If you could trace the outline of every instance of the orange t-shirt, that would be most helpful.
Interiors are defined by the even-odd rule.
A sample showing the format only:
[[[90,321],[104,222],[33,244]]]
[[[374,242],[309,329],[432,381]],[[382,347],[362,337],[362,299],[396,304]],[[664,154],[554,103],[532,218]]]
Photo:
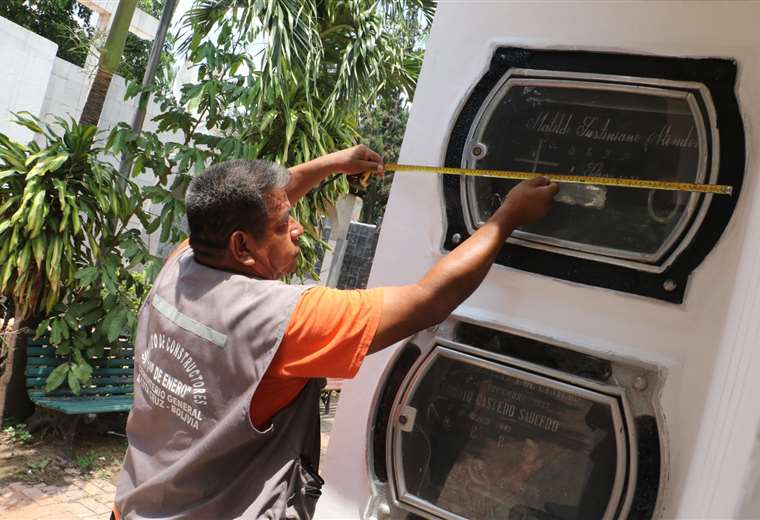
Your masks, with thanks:
[[[251,402],[250,413],[253,424],[260,429],[267,424],[273,415],[291,403],[312,377],[351,378],[358,371],[377,330],[383,305],[383,292],[381,288],[365,290],[341,290],[315,286],[304,293],[295,308],[279,348],[268,369],[260,382]]]

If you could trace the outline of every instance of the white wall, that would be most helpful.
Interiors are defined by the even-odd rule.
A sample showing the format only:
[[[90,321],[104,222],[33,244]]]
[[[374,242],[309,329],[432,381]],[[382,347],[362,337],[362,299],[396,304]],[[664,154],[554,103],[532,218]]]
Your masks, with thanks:
[[[743,190],[731,222],[716,247],[692,275],[684,305],[674,305],[597,288],[581,286],[499,266],[492,268],[483,284],[454,314],[560,340],[598,355],[620,357],[657,364],[667,373],[662,400],[668,443],[668,472],[662,518],[760,518],[759,503],[750,496],[757,484],[760,462],[759,433],[760,359],[760,169],[756,152],[760,147],[760,59],[760,2],[570,1],[535,2],[501,1],[440,2],[402,148],[400,163],[442,165],[450,131],[462,103],[486,69],[495,46],[500,44],[541,48],[589,49],[678,56],[734,57],[739,63],[737,94],[744,119],[748,156]],[[439,259],[444,227],[440,180],[435,176],[399,172],[394,179],[369,286],[397,285],[417,281]],[[385,352],[368,358],[356,379],[344,387],[325,467],[327,485],[319,518],[357,518],[369,499],[366,448],[371,399],[391,353]]]
[[[35,115],[40,113],[47,88],[57,49],[56,44],[0,16],[0,68],[2,75],[0,82],[0,131],[14,139],[25,141],[31,138],[31,131],[10,122],[13,112],[28,111]]]
[[[80,117],[88,92],[90,77],[83,68],[56,57],[53,66],[43,104],[39,111],[39,116],[48,121],[52,121],[54,116],[66,118],[70,116],[76,119]]]
[[[11,112],[26,111],[51,122],[55,116],[79,118],[85,103],[94,71],[82,68],[55,56],[58,45],[4,18],[0,17],[0,70],[4,72],[0,87],[0,132],[23,141],[31,138],[31,132],[10,122]],[[126,81],[118,75],[114,75],[105,102],[99,125],[100,130],[107,131],[120,121],[130,123],[137,107],[137,99],[124,100]],[[146,130],[154,130],[157,126],[149,120],[159,113],[158,107],[151,102],[145,124]]]

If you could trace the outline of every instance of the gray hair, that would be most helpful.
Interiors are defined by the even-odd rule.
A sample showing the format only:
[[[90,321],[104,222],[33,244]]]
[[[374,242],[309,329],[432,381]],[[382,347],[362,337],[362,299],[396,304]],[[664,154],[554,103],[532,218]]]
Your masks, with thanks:
[[[290,182],[290,172],[282,166],[272,162],[261,160],[233,160],[211,166],[191,181],[185,199],[190,236],[190,243],[213,248],[225,248],[231,234],[236,230],[247,230],[256,238],[260,237],[265,227],[268,217],[268,208],[264,195],[276,189],[283,188]]]

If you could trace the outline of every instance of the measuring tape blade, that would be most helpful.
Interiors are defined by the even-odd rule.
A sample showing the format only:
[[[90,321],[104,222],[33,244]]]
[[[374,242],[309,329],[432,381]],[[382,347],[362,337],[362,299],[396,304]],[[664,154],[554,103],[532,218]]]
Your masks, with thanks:
[[[547,178],[553,182],[575,184],[598,185],[633,188],[706,193],[725,195],[731,195],[733,187],[728,185],[688,183],[622,178],[599,177],[572,175],[501,170],[488,170],[442,167],[437,167],[389,163],[385,165],[385,171],[414,171],[439,174],[462,175],[466,176],[483,177],[517,180],[526,180],[541,176]],[[368,175],[364,178],[368,180]]]

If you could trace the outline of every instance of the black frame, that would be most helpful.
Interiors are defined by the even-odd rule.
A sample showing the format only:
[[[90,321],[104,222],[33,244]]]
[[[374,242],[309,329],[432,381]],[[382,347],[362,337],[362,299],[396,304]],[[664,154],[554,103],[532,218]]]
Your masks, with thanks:
[[[689,276],[713,248],[728,224],[741,192],[745,163],[745,138],[742,120],[734,90],[737,68],[736,61],[716,58],[696,59],[580,51],[538,50],[500,46],[494,53],[489,69],[473,89],[462,108],[452,129],[445,157],[445,167],[460,167],[469,130],[476,114],[490,92],[509,69],[514,68],[597,74],[605,74],[702,83],[709,91],[714,103],[719,137],[718,141],[719,161],[717,183],[733,186],[733,196],[713,196],[704,219],[690,242],[676,259],[661,273],[646,272],[633,268],[536,249],[516,244],[504,244],[495,263],[534,273],[575,282],[639,295],[679,304],[683,302]],[[470,235],[463,214],[460,177],[456,176],[442,176],[447,225],[443,246],[449,252]]]

